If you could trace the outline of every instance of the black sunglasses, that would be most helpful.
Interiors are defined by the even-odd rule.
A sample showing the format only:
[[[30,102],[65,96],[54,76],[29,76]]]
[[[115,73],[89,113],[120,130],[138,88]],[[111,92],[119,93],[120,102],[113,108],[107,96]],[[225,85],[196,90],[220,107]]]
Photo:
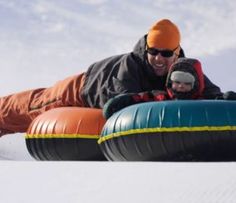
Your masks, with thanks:
[[[159,52],[161,56],[164,57],[169,57],[173,56],[174,52],[178,47],[177,47],[173,50],[160,50],[155,48],[151,48],[147,47],[147,51],[150,55],[155,56],[159,54]]]

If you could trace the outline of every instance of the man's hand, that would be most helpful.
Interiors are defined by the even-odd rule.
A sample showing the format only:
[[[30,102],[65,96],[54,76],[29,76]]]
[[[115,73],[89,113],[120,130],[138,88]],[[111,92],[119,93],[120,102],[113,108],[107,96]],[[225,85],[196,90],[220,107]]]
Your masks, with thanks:
[[[223,99],[226,100],[236,100],[236,92],[230,91],[226,92],[223,94]]]
[[[153,91],[142,92],[138,93],[128,93],[119,95],[109,100],[108,101],[104,106],[103,109],[103,115],[107,120],[113,114],[118,111],[128,106],[139,103],[153,101],[162,101],[167,99],[167,93],[164,91],[157,90],[153,90]]]
[[[128,93],[126,94],[122,94],[115,97],[109,100],[108,101],[104,106],[103,109],[103,116],[107,119],[111,116],[116,112],[130,105],[135,104],[140,102],[136,100],[135,99],[135,95],[138,95],[134,93]]]

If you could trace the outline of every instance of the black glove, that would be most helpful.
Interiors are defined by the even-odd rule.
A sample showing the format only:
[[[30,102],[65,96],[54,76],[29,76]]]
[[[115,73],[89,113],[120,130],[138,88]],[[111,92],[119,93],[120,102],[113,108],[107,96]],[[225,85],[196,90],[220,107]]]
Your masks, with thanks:
[[[223,94],[223,99],[226,100],[236,100],[236,92],[230,91],[226,92]]]
[[[104,106],[103,109],[103,116],[107,119],[114,113],[128,106],[139,103],[151,101],[162,101],[167,99],[167,93],[164,91],[158,90],[155,90],[151,91],[136,93],[128,93],[119,95],[109,100],[108,101]]]
[[[107,103],[106,102],[103,108],[103,116],[107,119],[111,116],[116,112],[130,105],[138,103],[140,103],[134,99],[135,95],[138,95],[135,93],[128,93],[126,94],[122,94],[115,97],[111,99],[109,99]]]

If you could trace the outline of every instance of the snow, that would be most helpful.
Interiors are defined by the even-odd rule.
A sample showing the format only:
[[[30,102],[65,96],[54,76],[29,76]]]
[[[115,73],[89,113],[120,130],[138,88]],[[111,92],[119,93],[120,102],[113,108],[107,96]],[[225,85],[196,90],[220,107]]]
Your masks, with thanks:
[[[114,203],[127,202],[144,203],[142,202],[154,203],[158,202],[167,203],[177,202],[186,203],[200,203],[234,202],[236,197],[236,163],[234,162],[167,162],[113,162],[103,161],[99,162],[93,161],[34,161],[27,151],[22,133],[1,138],[0,147],[0,159],[4,159],[0,163],[0,180],[1,202],[8,203],[32,203],[51,202],[62,203],[66,202],[71,203],[79,202],[88,203],[98,202],[100,203],[109,202]]]
[[[30,161],[34,160],[30,155],[28,151],[25,143],[24,134],[18,133],[17,134],[13,134],[4,136],[0,138],[0,161],[3,160],[13,160]]]
[[[38,203],[45,202],[68,203],[77,202],[89,203],[96,202],[109,202],[113,203],[128,202],[142,203],[146,202],[150,203],[155,202],[174,202],[199,203],[234,202],[236,197],[235,189],[236,189],[236,163],[183,163],[141,162],[42,162],[22,161],[20,162],[6,161],[0,162],[1,168],[0,172],[1,194],[1,202],[8,203],[24,203],[33,202]]]

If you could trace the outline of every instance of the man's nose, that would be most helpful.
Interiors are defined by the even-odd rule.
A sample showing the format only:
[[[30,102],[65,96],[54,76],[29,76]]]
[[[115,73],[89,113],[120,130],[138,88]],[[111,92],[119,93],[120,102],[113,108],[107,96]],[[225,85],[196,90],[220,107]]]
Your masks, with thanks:
[[[162,55],[159,53],[155,56],[155,60],[161,60],[162,59]]]

